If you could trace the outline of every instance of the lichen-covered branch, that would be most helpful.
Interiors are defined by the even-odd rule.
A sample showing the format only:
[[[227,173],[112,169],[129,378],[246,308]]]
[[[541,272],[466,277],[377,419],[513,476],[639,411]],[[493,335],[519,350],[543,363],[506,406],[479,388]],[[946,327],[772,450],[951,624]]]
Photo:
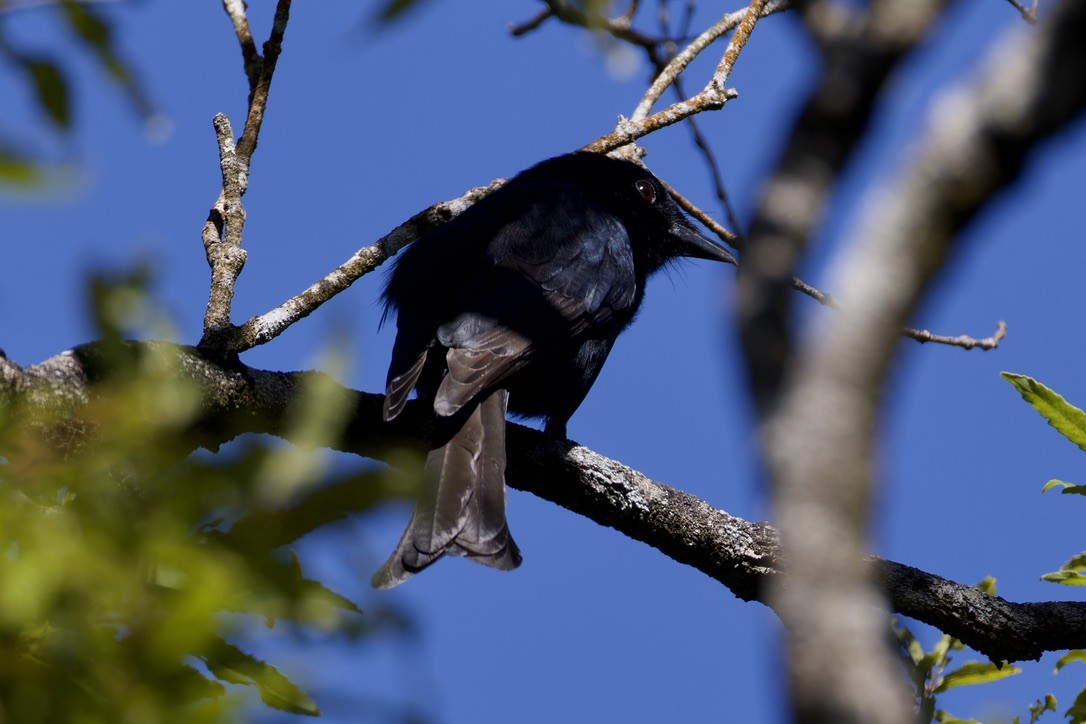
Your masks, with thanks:
[[[272,80],[289,16],[291,0],[278,0],[271,32],[263,47],[263,56],[257,55],[245,11],[244,3],[234,0],[223,0],[224,9],[232,22],[242,50],[244,65],[250,88],[247,118],[241,137],[236,142],[229,118],[220,113],[213,119],[219,150],[222,189],[205,222],[201,236],[212,275],[201,343],[204,349],[220,351],[220,341],[231,330],[231,310],[235,284],[246,262],[246,252],[241,246],[245,217],[242,198],[247,190],[252,156],[256,148]]]
[[[776,531],[766,523],[746,521],[570,441],[556,441],[529,427],[508,423],[508,483],[614,529],[708,575],[743,600],[766,602],[766,584],[785,568]],[[1037,659],[1046,651],[1086,647],[1086,602],[1014,603],[899,563],[869,557],[868,561],[885,590],[892,610],[940,628],[997,662]],[[159,342],[145,342],[142,348],[172,355],[180,377],[203,391],[202,415],[191,444],[216,447],[243,433],[266,433],[288,438],[298,428],[292,422],[299,395],[313,389],[312,379],[321,373],[265,371],[203,355],[193,348]],[[17,399],[24,404],[77,417],[81,406],[94,397],[95,366],[101,364],[101,346],[90,343],[23,369],[0,357],[0,405]],[[344,432],[329,446],[363,456],[389,460],[404,446],[424,447],[429,437],[429,413],[414,402],[391,424],[382,420],[383,396],[336,386],[326,378],[325,383],[338,389],[348,411]],[[88,427],[68,424],[71,434],[85,434]],[[531,556],[531,541],[524,541],[526,553]]]
[[[296,322],[305,317],[398,252],[402,248],[438,226],[448,221],[502,185],[506,179],[496,179],[486,186],[472,188],[458,198],[435,204],[420,212],[374,243],[357,251],[346,261],[324,277],[270,311],[251,318],[218,338],[216,348],[221,351],[236,354],[271,341]]]

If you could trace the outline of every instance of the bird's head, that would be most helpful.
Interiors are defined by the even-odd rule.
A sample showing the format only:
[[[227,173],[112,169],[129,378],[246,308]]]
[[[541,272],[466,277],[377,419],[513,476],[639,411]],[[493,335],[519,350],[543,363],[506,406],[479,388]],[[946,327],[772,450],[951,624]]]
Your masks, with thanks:
[[[637,163],[593,153],[579,152],[552,159],[539,166],[549,166],[552,173],[574,179],[578,186],[607,205],[622,222],[628,233],[635,253],[643,264],[646,272],[651,274],[669,262],[680,257],[691,257],[736,264],[733,255],[720,244],[705,237],[686,216],[657,177]]]

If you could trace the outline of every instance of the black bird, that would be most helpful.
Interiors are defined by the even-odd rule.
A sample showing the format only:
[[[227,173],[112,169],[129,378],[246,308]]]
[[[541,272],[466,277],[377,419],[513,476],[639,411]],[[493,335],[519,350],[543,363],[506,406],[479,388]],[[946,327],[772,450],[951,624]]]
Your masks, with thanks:
[[[505,418],[507,409],[520,416],[546,419],[546,433],[564,439],[567,422],[586,396],[620,333],[632,322],[642,301],[647,278],[673,259],[685,256],[733,262],[731,254],[696,231],[655,176],[635,163],[590,153],[575,153],[547,160],[525,171],[451,221],[412,244],[395,263],[384,292],[385,314],[397,314],[397,333],[388,374],[383,417],[389,421],[401,413],[411,389],[436,412],[436,433],[423,470],[435,493],[417,507],[396,549],[372,580],[380,590],[397,585],[447,553],[461,556],[506,571],[518,567],[522,557],[508,530],[505,514]]]

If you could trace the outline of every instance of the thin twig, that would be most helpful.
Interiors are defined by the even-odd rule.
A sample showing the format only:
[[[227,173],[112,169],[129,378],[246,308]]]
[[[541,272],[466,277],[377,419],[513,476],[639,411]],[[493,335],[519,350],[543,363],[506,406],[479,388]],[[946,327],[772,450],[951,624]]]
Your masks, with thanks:
[[[510,24],[508,27],[510,34],[515,37],[520,37],[538,28],[547,20],[555,16],[550,7],[546,7],[528,20],[518,24]]]
[[[238,142],[238,152],[244,160],[247,167],[256,147],[260,129],[263,119],[273,74],[282,48],[282,40],[289,17],[291,0],[278,0],[269,39],[264,44],[260,75],[253,90],[244,130]]]
[[[976,348],[987,351],[997,348],[1000,342],[1006,337],[1007,329],[1005,322],[999,320],[996,332],[991,336],[979,339],[964,335],[951,336],[939,335],[927,330],[906,327],[902,329],[902,335],[922,343],[933,343],[959,347],[968,350]],[[722,240],[735,248],[738,237],[669,185],[663,182],[666,190],[684,210],[708,228]],[[810,297],[824,306],[836,309],[842,308],[836,298],[797,277],[792,277],[791,284],[793,289]],[[734,258],[727,263],[738,265]]]
[[[750,7],[737,14],[730,14],[713,26],[719,32],[714,36],[708,30],[674,58],[656,80],[629,120],[620,116],[614,131],[584,146],[582,150],[601,153],[606,153],[631,143],[641,137],[701,112],[720,109],[727,101],[738,97],[736,90],[726,88],[725,84],[736,59],[747,41],[758,19],[772,10],[784,9],[786,3],[778,2],[767,5],[766,0],[752,0]],[[689,99],[678,102],[651,116],[645,116],[655,101],[694,57],[726,30],[726,21],[737,15],[733,36],[714,75],[702,91]]]
[[[725,33],[737,27],[747,15],[747,8],[739,11],[725,14],[722,18],[696,38],[670,61],[664,71],[659,74],[641,100],[631,117],[632,122],[646,119],[653,106],[680,73],[705,49]],[[788,9],[793,6],[790,0],[776,0],[765,5],[761,12],[763,17]]]
[[[665,182],[662,182],[666,190],[675,200],[679,206],[693,216],[726,243],[734,247],[738,238],[736,234],[727,229],[671,186]]]
[[[255,89],[261,70],[261,59],[256,48],[246,14],[244,0],[223,0],[224,9],[232,21],[242,52],[245,71],[251,92]]]
[[[696,118],[692,116],[684,121],[691,132],[693,143],[701,151],[709,170],[710,179],[714,189],[715,194],[723,209],[728,222],[734,230],[741,227],[723,181],[722,173],[715,155],[708,141],[701,132]],[[733,234],[733,239],[729,242],[738,252],[742,252],[742,237],[737,234]],[[684,97],[681,78],[676,78],[672,88],[680,98]]]
[[[1038,0],[1033,0],[1032,5],[1029,9],[1016,0],[1007,0],[1011,5],[1020,12],[1022,18],[1032,25],[1036,25],[1037,21],[1037,12]]]

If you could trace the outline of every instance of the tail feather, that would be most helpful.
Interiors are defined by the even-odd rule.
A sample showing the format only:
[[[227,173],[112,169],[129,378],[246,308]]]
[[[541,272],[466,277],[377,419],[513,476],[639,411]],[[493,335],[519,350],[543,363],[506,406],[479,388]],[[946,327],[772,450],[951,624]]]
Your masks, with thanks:
[[[470,412],[447,419],[448,425],[459,425],[443,444],[439,442],[428,454],[425,466],[425,477],[437,487],[434,496],[418,505],[399,543],[388,560],[373,577],[373,585],[378,589],[392,588],[428,566],[445,554],[459,555],[497,569],[510,570],[520,565],[521,555],[509,532],[505,516],[505,416],[508,394],[505,390],[497,390],[484,397]]]

